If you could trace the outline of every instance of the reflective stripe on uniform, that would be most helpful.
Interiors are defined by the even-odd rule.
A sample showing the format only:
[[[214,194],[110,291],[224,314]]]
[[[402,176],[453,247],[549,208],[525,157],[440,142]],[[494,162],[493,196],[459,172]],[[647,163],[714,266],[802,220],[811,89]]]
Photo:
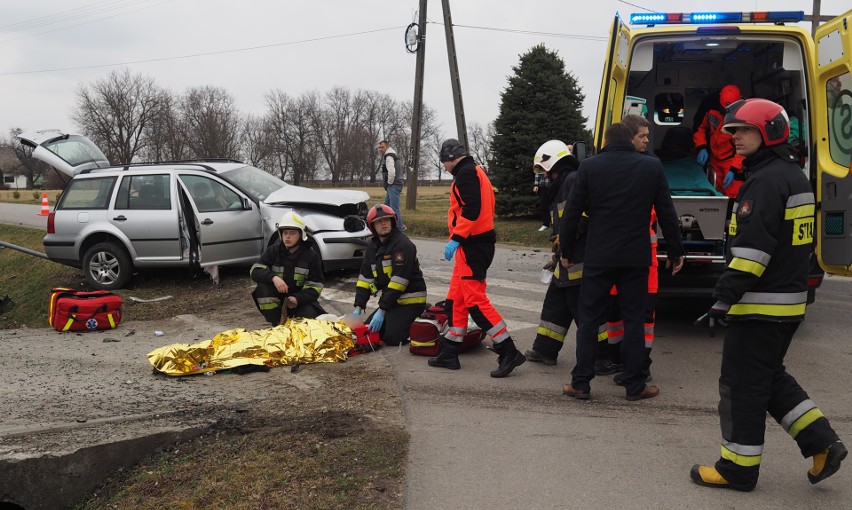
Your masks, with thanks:
[[[737,304],[732,305],[728,313],[730,315],[746,315],[757,314],[770,316],[787,317],[799,315],[804,315],[806,306],[807,296],[807,291],[802,292],[788,293],[746,292]]]
[[[507,328],[505,321],[501,321],[495,325],[486,332],[492,339],[494,341],[498,343],[510,337]]]
[[[389,277],[392,273],[392,262],[391,258],[386,260],[382,260],[382,272]]]
[[[369,290],[372,286],[373,285],[375,280],[373,279],[366,278],[362,275],[359,275],[358,282],[357,280],[356,287],[359,288],[364,288]]]
[[[787,201],[785,213],[785,220],[789,220],[813,216],[815,209],[815,202],[813,193],[809,192],[807,193],[800,193],[789,197]]]
[[[611,344],[616,344],[622,341],[624,334],[624,326],[623,321],[620,320],[615,322],[608,322],[606,326],[607,327],[608,343]]]
[[[744,259],[758,263],[767,267],[771,259],[771,255],[763,251],[751,248],[737,247],[733,247],[731,250],[731,254],[736,258]]]
[[[388,284],[387,288],[399,291],[403,293],[409,284],[409,280],[398,276],[392,276]]]
[[[273,297],[257,297],[256,299],[259,310],[270,310],[275,308],[281,306],[281,302],[280,298],[272,296]]]
[[[748,467],[752,467],[760,465],[762,458],[763,445],[742,445],[726,441],[721,444],[721,457],[734,463],[739,466]]]
[[[654,339],[654,331],[655,323],[644,323],[644,339],[646,348],[652,348]]]
[[[537,330],[537,334],[543,335],[559,342],[563,342],[568,331],[568,328],[559,325],[552,322],[541,320]]]
[[[607,324],[602,324],[604,325],[599,326],[597,338],[597,341],[600,342],[608,340],[609,335],[608,334],[608,329]]]
[[[397,300],[397,303],[401,305],[420,304],[425,304],[427,297],[427,291],[422,291],[420,292],[415,292],[402,294]]]
[[[783,417],[780,423],[790,436],[794,438],[804,429],[818,419],[824,416],[813,401],[806,399],[795,407]]]
[[[764,265],[757,262],[738,257],[734,257],[729,264],[728,268],[756,275],[756,276],[761,277],[766,268]]]

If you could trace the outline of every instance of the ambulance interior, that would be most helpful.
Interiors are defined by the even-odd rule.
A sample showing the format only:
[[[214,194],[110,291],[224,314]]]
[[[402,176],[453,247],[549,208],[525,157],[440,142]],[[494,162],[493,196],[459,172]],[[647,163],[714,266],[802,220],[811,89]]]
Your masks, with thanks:
[[[733,84],[739,87],[743,98],[766,98],[781,104],[791,117],[797,117],[802,128],[800,149],[802,156],[803,168],[807,168],[808,127],[807,117],[808,103],[804,56],[801,44],[790,38],[760,39],[743,36],[706,37],[699,39],[694,36],[687,38],[658,38],[638,42],[634,50],[628,77],[624,113],[645,113],[651,124],[649,150],[658,154],[667,129],[683,125],[694,131],[700,124],[705,110],[702,105],[718,99],[718,92],[724,85]]]

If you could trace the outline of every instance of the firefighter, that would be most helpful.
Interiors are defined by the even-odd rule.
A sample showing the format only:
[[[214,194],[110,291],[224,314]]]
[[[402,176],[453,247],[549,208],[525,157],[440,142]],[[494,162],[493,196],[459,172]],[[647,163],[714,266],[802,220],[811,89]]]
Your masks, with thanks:
[[[576,321],[580,285],[582,274],[582,247],[577,249],[573,266],[563,269],[558,262],[558,234],[554,238],[554,252],[557,259],[541,310],[540,321],[532,348],[524,353],[527,360],[548,365],[555,365],[572,320]],[[557,193],[549,207],[555,232],[559,232],[559,225],[576,173],[579,163],[571,154],[566,144],[558,140],[550,140],[542,145],[536,152],[533,162],[533,169],[536,174],[547,173]],[[584,231],[579,234],[584,237]]]
[[[715,177],[714,182],[716,189],[730,198],[735,198],[743,179],[742,170],[742,157],[736,153],[730,134],[723,132],[722,126],[725,110],[728,106],[741,98],[740,89],[735,85],[725,85],[719,93],[719,103],[706,112],[700,125],[693,135],[694,143],[698,151],[696,161],[704,168],[711,168]]]
[[[427,295],[426,284],[420,268],[415,244],[398,229],[396,213],[389,205],[377,204],[367,214],[367,225],[374,235],[364,255],[356,287],[354,315],[362,315],[371,295],[381,292],[377,309],[366,320],[370,332],[379,332],[380,338],[386,345],[399,345],[407,341],[410,324],[425,310]]]
[[[294,212],[290,211],[282,216],[276,225],[279,239],[266,249],[259,261],[250,268],[250,277],[258,284],[251,294],[259,311],[273,326],[282,324],[290,317],[314,318],[326,312],[317,302],[323,288],[324,280],[320,257],[307,242],[306,226],[302,218]]]
[[[491,377],[506,377],[527,359],[517,350],[503,319],[491,303],[486,294],[486,274],[495,254],[496,235],[493,224],[495,209],[494,190],[484,170],[476,164],[463,145],[457,139],[448,139],[443,142],[439,156],[445,170],[454,176],[450,194],[450,206],[448,212],[448,226],[450,237],[443,254],[446,260],[455,260],[446,301],[448,313],[449,331],[441,340],[441,350],[437,357],[428,359],[429,366],[453,369],[460,369],[458,357],[459,347],[467,331],[468,316],[472,317],[475,323],[490,336],[498,356],[498,368],[490,373]]]
[[[719,381],[719,410],[722,435],[721,458],[712,466],[694,465],[690,473],[692,481],[700,485],[750,491],[757,483],[762,456],[767,411],[797,443],[802,455],[813,459],[813,465],[807,474],[812,485],[834,474],[847,454],[847,450],[821,411],[784,367],[784,357],[806,310],[808,269],[813,240],[815,200],[811,185],[798,166],[794,148],[788,144],[789,124],[787,115],[780,105],[766,99],[749,99],[733,103],[724,119],[724,129],[732,135],[738,153],[743,156],[748,177],[738,193],[732,212],[727,253],[727,267],[714,290],[715,303],[706,315],[714,319],[727,319],[728,326],[723,345],[721,373]]]

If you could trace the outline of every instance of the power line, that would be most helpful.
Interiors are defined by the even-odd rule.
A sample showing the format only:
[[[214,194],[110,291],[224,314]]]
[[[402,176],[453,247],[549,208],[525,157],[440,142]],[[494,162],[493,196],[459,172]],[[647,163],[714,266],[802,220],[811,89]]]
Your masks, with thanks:
[[[116,13],[110,16],[106,16],[64,27],[57,28],[52,30],[48,30],[28,35],[24,35],[17,37],[0,41],[0,44],[2,44],[26,38],[64,30],[71,28],[109,19],[134,12],[144,9],[157,6],[174,1],[175,0],[165,0],[157,4],[143,6],[123,12]]]
[[[635,4],[628,2],[624,0],[617,0],[621,3],[623,3],[639,9],[654,13],[658,12],[658,11],[651,9]]]
[[[249,51],[274,47],[294,45],[327,40],[357,36],[393,30],[400,30],[405,27],[399,26],[390,27],[351,33],[319,37],[304,40],[283,42],[242,48],[221,50],[186,55],[146,59],[116,63],[102,64],[26,71],[8,72],[0,72],[0,76],[5,76],[67,71],[110,67],[176,60],[194,58],[204,56],[216,55]]]
[[[509,33],[543,36],[596,41],[606,41],[610,38],[603,36],[594,36],[578,34],[557,33],[505,28],[467,25],[453,23],[454,27],[464,28],[478,30],[482,30]],[[430,21],[429,23],[440,25],[444,25],[441,23]]]
[[[0,33],[14,32],[67,21],[71,19],[87,16],[100,12],[112,10],[123,7],[127,3],[136,3],[137,0],[123,0],[111,2],[108,0],[102,0],[88,6],[75,8],[57,12],[51,14],[9,24],[7,25],[0,25]],[[103,4],[108,4],[105,6],[100,6]]]

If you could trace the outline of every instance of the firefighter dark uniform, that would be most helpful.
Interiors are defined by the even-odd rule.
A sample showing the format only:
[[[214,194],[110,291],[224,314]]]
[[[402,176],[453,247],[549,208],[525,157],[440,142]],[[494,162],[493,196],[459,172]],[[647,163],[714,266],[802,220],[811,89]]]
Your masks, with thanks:
[[[430,366],[459,370],[458,351],[466,332],[469,316],[492,339],[494,351],[498,354],[498,368],[489,374],[497,379],[509,375],[512,370],[526,361],[524,355],[518,351],[507,329],[506,323],[491,303],[486,294],[486,274],[495,254],[496,234],[494,230],[495,199],[492,185],[486,174],[467,153],[466,149],[458,140],[448,139],[443,142],[439,159],[454,177],[450,192],[450,206],[448,210],[448,229],[451,236],[444,253],[445,259],[449,260],[455,257],[446,303],[449,317],[449,331],[443,338],[438,356],[427,361]]]
[[[578,304],[583,267],[582,256],[584,245],[585,229],[581,228],[578,234],[580,238],[575,241],[575,259],[567,269],[556,263],[543,303],[532,349],[525,352],[526,359],[550,365],[555,364],[572,321],[576,321],[578,310]],[[556,195],[551,206],[551,214],[554,230],[558,232],[570,191],[576,177],[576,172],[579,164],[573,156],[567,155],[555,162],[550,172],[557,175],[552,184],[556,189]]]
[[[731,136],[722,130],[726,103],[740,99],[739,89],[731,85],[724,87],[720,95],[721,104],[707,111],[699,127],[692,136],[697,151],[707,150],[708,156],[707,165],[714,170],[716,189],[730,198],[735,198],[743,179],[742,165],[743,157],[737,154]],[[735,173],[735,179],[729,186],[723,187],[724,176],[732,169]]]
[[[797,443],[803,457],[814,457],[814,468],[807,475],[813,484],[837,471],[846,450],[824,415],[784,367],[784,357],[806,310],[809,258],[812,251],[815,202],[812,187],[798,166],[794,148],[786,143],[789,130],[784,109],[767,99],[750,99],[732,104],[725,119],[726,129],[758,128],[764,143],[744,160],[748,176],[737,197],[731,218],[726,268],[714,291],[716,302],[708,315],[719,318],[727,311],[728,325],[723,347],[721,374],[719,381],[719,410],[722,436],[721,457],[713,467],[694,465],[690,476],[698,484],[748,491],[755,487],[762,458],[767,411]]]
[[[383,241],[376,234],[371,240],[364,255],[356,287],[354,306],[365,309],[371,295],[381,293],[377,307],[385,312],[385,320],[379,332],[381,340],[388,345],[398,345],[407,341],[411,323],[424,311],[427,298],[427,287],[420,268],[415,245],[396,226],[395,214],[389,206],[380,205],[376,208],[387,208],[388,213],[383,211],[379,217],[392,217],[393,227],[387,237]],[[375,312],[368,317],[366,322],[370,322]]]
[[[661,162],[656,158],[638,153],[631,141],[633,134],[630,128],[619,123],[607,129],[607,146],[597,155],[582,162],[566,208],[565,217],[560,233],[563,259],[573,261],[577,231],[582,213],[589,215],[579,310],[580,317],[577,336],[577,363],[572,372],[572,382],[563,386],[563,394],[577,398],[589,398],[591,379],[595,377],[594,367],[599,327],[605,320],[609,292],[614,284],[618,285],[619,306],[624,323],[625,332],[622,349],[625,375],[624,381],[628,400],[635,400],[657,396],[657,387],[646,387],[642,368],[644,356],[643,316],[647,295],[648,268],[651,263],[648,230],[651,208],[655,208],[665,237],[673,240],[667,255],[671,260],[681,260],[683,250],[675,212]]]
[[[258,309],[267,321],[273,325],[280,325],[283,300],[291,296],[297,299],[297,308],[288,311],[288,316],[293,317],[314,318],[326,312],[317,301],[323,289],[324,281],[320,258],[306,242],[300,242],[294,253],[287,249],[280,239],[266,249],[259,261],[250,268],[250,276],[257,284],[252,296]],[[284,280],[288,287],[288,291],[285,295],[278,292],[272,281],[275,275]]]

